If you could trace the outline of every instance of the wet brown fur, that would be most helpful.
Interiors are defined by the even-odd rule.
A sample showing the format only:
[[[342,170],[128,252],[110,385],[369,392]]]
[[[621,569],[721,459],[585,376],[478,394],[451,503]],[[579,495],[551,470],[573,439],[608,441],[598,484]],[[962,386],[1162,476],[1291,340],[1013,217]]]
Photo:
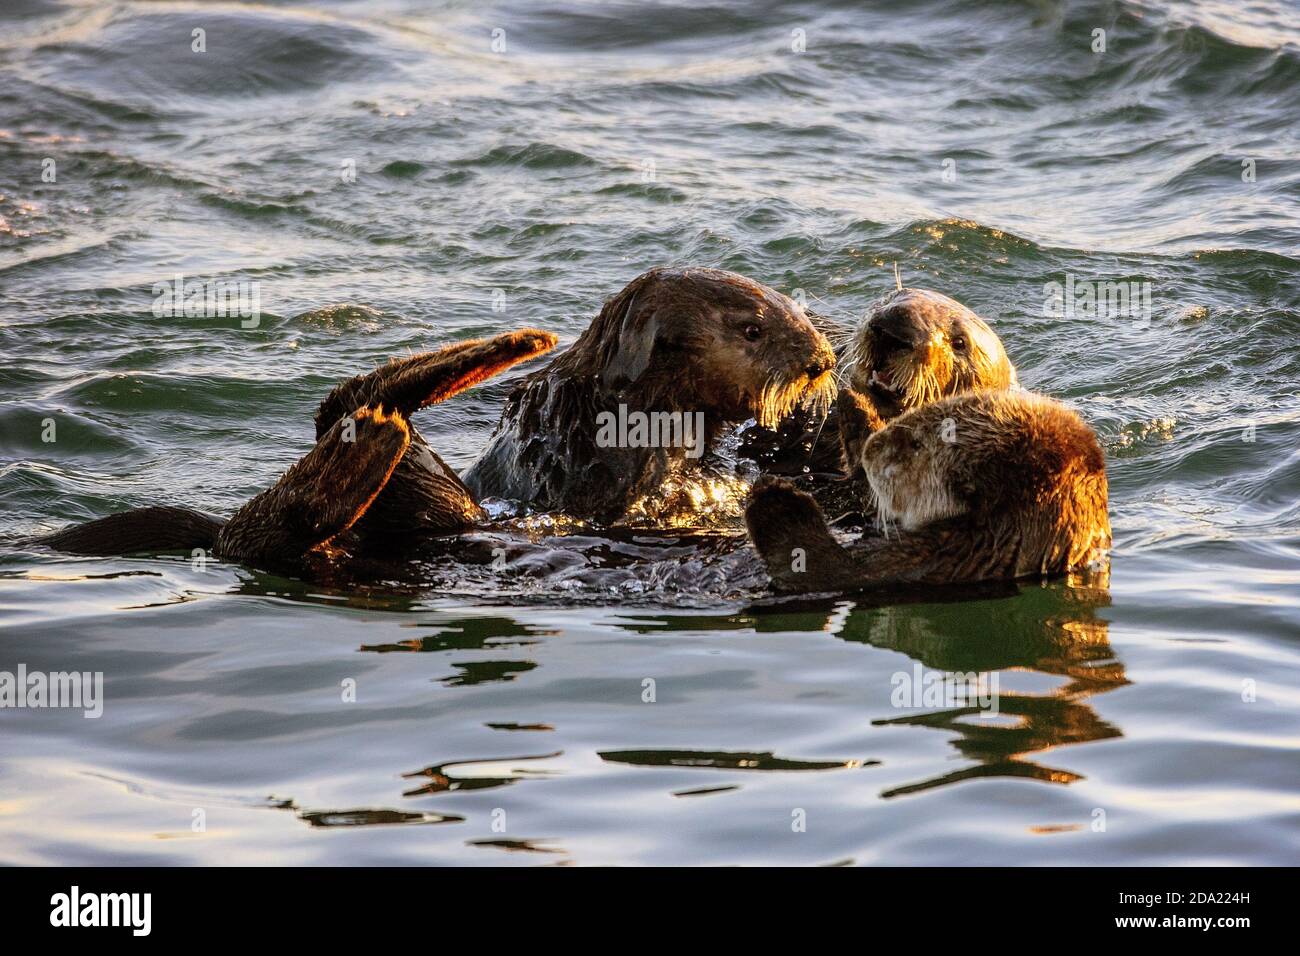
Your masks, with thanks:
[[[527,329],[485,339],[454,343],[437,350],[401,358],[338,385],[320,405],[315,421],[318,440],[340,416],[360,407],[380,404],[397,409],[407,419],[418,409],[442,401],[522,361],[550,350],[558,339],[551,333]],[[447,534],[471,526],[484,518],[478,501],[453,470],[436,454],[414,425],[410,423],[410,451],[403,455],[392,475],[355,530],[357,538],[371,548],[395,549],[430,535]]]
[[[528,329],[398,359],[337,386],[321,404],[316,420],[317,444],[270,488],[254,497],[226,523],[182,508],[162,507],[139,509],[69,528],[39,542],[71,553],[110,554],[202,548],[212,549],[217,557],[278,569],[298,570],[325,555],[341,551],[385,551],[400,531],[408,538],[462,531],[483,516],[477,502],[455,475],[421,439],[408,419],[417,409],[441,401],[513,365],[549,350],[557,342],[554,334]]]
[[[830,532],[815,499],[781,479],[764,479],[756,486],[745,516],[751,537],[768,568],[775,590],[790,593],[848,590],[889,591],[1056,575],[1103,560],[1110,541],[1104,456],[1094,433],[1074,412],[1049,398],[1020,392],[988,391],[948,397],[897,417],[862,443],[859,460],[874,492],[884,525],[884,535],[866,535],[846,548]]]
[[[327,548],[336,537],[351,528],[381,492],[410,444],[410,433],[404,416],[379,408],[364,407],[336,421],[308,454],[295,463],[275,484],[246,503],[222,529],[215,540],[215,552],[221,559],[266,564],[277,567],[291,565],[316,548]]]
[[[659,489],[667,479],[699,464],[686,458],[683,448],[607,448],[597,445],[598,414],[626,405],[629,411],[704,413],[706,441],[710,445],[725,426],[754,416],[772,424],[808,397],[829,398],[834,357],[828,342],[812,325],[796,303],[772,289],[735,274],[711,269],[650,269],[612,298],[570,349],[520,383],[511,394],[489,449],[464,475],[466,485],[481,497],[496,496],[522,501],[535,508],[614,522],[635,502]],[[750,325],[758,328],[758,342],[746,338]]]

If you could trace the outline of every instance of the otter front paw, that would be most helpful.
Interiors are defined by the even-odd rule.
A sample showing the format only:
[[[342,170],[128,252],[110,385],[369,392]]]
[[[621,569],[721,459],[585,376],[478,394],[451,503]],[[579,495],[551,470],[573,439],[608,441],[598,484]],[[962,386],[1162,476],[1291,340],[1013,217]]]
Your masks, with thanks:
[[[837,400],[838,419],[843,469],[847,476],[853,477],[860,473],[862,449],[867,439],[874,433],[884,428],[886,424],[879,414],[875,405],[869,397],[845,386],[840,390]]]

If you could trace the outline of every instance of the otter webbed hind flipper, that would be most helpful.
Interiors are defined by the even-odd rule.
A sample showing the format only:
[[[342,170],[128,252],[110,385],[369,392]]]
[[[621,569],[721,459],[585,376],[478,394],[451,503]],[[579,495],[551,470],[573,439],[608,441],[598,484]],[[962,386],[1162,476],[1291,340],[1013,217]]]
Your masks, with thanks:
[[[354,377],[335,388],[320,406],[315,422],[318,437],[343,415],[362,405],[382,403],[408,417],[421,407],[438,403],[516,364],[552,349],[557,341],[555,334],[526,328],[487,339],[455,343],[438,350],[397,359],[369,373]],[[387,551],[430,535],[452,533],[470,527],[484,516],[477,500],[452,469],[433,450],[409,421],[411,447],[356,530],[364,543]]]
[[[549,351],[558,342],[555,334],[535,329],[523,329],[484,340],[472,340],[451,344],[440,349],[393,360],[368,373],[356,376],[333,389],[320,406],[316,418],[317,438],[321,437],[340,417],[360,407],[383,405],[408,418],[420,408],[441,402],[521,362]]]
[[[488,339],[457,343],[436,351],[397,360],[371,373],[355,377],[332,391],[317,413],[317,445],[272,487],[247,503],[228,524],[189,509],[160,507],[138,509],[69,528],[34,541],[66,552],[103,555],[213,548],[220,558],[298,569],[306,556],[349,530],[348,547],[385,540],[380,532],[392,529],[407,537],[459,531],[483,515],[475,499],[455,475],[421,439],[406,419],[419,407],[441,401],[513,365],[555,346],[554,334],[528,329]]]
[[[99,556],[212,548],[223,523],[220,519],[189,509],[170,506],[153,506],[134,509],[70,527],[53,534],[34,539],[38,543],[66,553]]]
[[[408,425],[401,414],[384,409],[364,407],[337,420],[309,453],[292,466],[272,487],[253,498],[238,511],[217,536],[216,549],[219,558],[294,570],[308,553],[327,544],[354,525],[380,493],[410,445]]]

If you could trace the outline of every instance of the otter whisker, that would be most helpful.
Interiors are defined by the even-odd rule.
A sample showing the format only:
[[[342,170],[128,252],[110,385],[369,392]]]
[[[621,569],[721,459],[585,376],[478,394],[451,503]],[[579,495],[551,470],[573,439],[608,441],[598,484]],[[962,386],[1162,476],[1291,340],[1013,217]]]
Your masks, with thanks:
[[[876,503],[876,525],[882,536],[887,539],[896,534],[897,528],[895,516],[883,505],[880,494],[872,489]]]
[[[763,425],[766,420],[766,415],[765,410],[767,403],[767,396],[770,378],[764,382],[759,391],[754,412],[754,416],[759,425]]]
[[[826,372],[810,383],[808,396],[805,400],[805,405],[811,413],[825,419],[838,392],[837,380],[832,372]]]
[[[774,372],[767,375],[759,392],[756,411],[756,419],[761,426],[767,428],[774,427],[771,422],[770,409],[772,402],[771,392],[774,384],[775,376]]]
[[[823,330],[823,333],[828,340],[834,344],[842,345],[848,343],[858,334],[856,328],[851,327],[847,328],[835,328]]]
[[[830,396],[827,391],[830,376],[820,375],[815,384],[802,374],[792,379],[784,381],[771,376],[762,388],[757,416],[759,423],[767,428],[774,428],[801,403],[807,401],[811,402],[814,412],[823,405],[829,407]]]
[[[839,383],[832,373],[824,376],[826,382],[820,387],[820,392],[816,400],[817,410],[813,412],[820,418],[814,439],[808,446],[808,458],[811,459],[820,439],[829,417],[829,410],[834,399],[838,392]]]
[[[814,293],[805,291],[805,294],[814,299],[821,305],[825,307],[825,311],[830,312],[838,312],[842,318],[847,318],[850,322],[855,323],[858,321],[858,317],[849,312],[838,307],[832,306]]]

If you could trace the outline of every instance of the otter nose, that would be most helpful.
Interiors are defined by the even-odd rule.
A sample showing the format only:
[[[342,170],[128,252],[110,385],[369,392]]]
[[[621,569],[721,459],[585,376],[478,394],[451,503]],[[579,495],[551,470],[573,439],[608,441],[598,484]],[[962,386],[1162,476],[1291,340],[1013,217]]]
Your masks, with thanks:
[[[816,378],[834,367],[835,362],[834,353],[820,349],[805,367],[804,371],[809,378]]]
[[[868,322],[868,327],[873,333],[889,339],[901,345],[914,348],[925,343],[930,337],[924,325],[906,308],[887,309],[876,315]]]

